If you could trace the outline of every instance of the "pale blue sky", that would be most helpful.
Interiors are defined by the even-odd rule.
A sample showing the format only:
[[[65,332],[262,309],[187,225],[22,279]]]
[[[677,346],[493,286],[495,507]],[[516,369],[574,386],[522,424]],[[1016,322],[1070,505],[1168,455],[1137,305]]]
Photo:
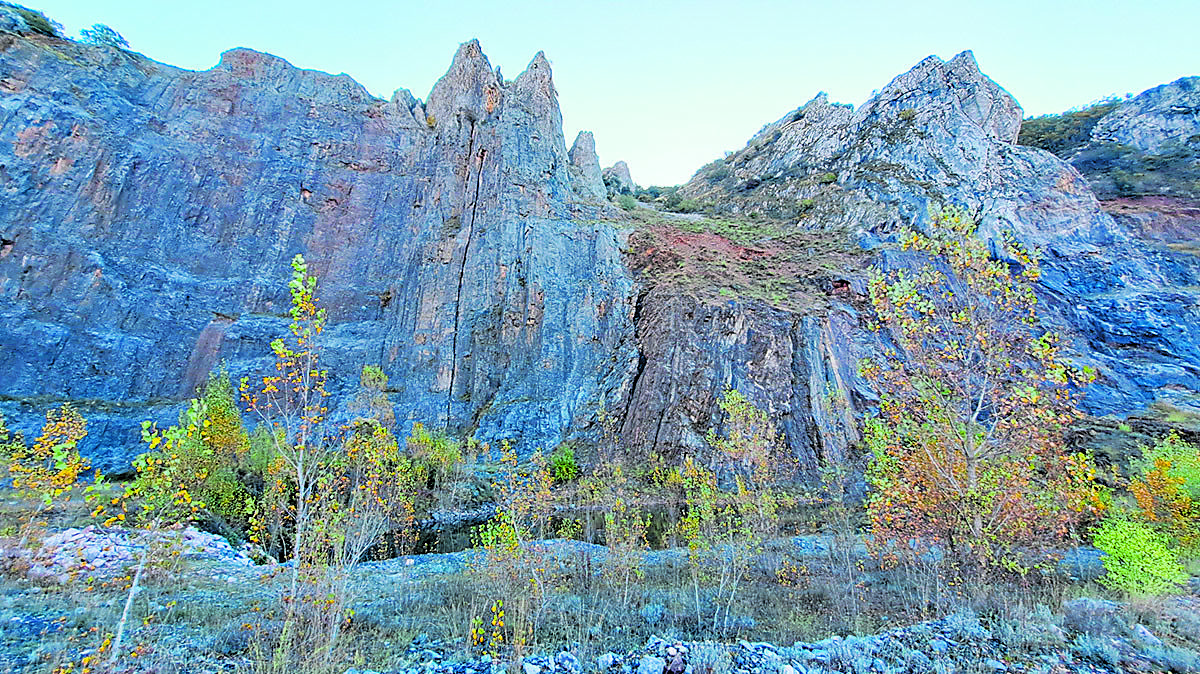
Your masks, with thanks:
[[[755,131],[824,90],[834,100],[857,104],[930,53],[947,59],[964,49],[973,49],[982,70],[1011,92],[1029,114],[1055,113],[1112,94],[1135,93],[1182,76],[1200,74],[1200,0],[921,2],[826,0],[819,2],[718,1],[670,2],[632,1],[426,2],[267,0],[18,0],[62,23],[70,34],[99,21],[123,33],[135,50],[157,60],[191,69],[211,68],[224,50],[241,45],[278,55],[301,67],[351,75],[376,96],[386,97],[402,86],[423,100],[463,40],[479,38],[486,54],[510,79],[519,74],[538,50],[544,50],[553,65],[569,145],[578,129],[593,130],[602,165],[625,159],[640,185],[684,182],[701,165],[743,145]]]

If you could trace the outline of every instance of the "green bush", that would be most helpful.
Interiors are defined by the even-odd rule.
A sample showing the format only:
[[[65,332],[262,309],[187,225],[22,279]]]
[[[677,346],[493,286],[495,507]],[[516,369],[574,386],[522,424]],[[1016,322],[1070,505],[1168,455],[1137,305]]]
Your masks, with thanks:
[[[1149,525],[1133,521],[1120,516],[1110,516],[1103,522],[1094,535],[1093,544],[1106,554],[1102,562],[1107,573],[1101,579],[1102,584],[1134,596],[1158,595],[1174,592],[1188,579],[1184,569],[1168,546],[1168,539]]]
[[[616,200],[617,204],[623,209],[627,211],[633,211],[637,206],[637,200],[632,196],[628,194],[620,194]]]
[[[550,458],[550,465],[551,473],[556,482],[564,483],[572,481],[579,477],[580,472],[572,446],[568,444],[562,444],[553,453]]]
[[[1170,478],[1178,481],[1179,486],[1191,499],[1200,501],[1200,448],[1186,442],[1176,433],[1172,432],[1152,447],[1143,449],[1142,459],[1137,463],[1138,472],[1145,476],[1158,466],[1165,464]]]
[[[235,541],[239,540],[249,529],[255,498],[245,482],[262,482],[262,473],[249,468],[251,443],[243,423],[233,387],[224,366],[211,374],[204,388],[181,415],[177,428],[186,432],[173,440],[170,429],[161,432],[149,421],[143,422],[143,435],[151,450],[138,458],[138,475],[133,484],[133,491],[143,495],[143,500],[165,500],[175,497],[170,489],[184,489],[195,501],[197,508],[187,515]],[[160,504],[153,504],[155,513],[166,511]]]
[[[826,172],[817,179],[820,184],[831,184],[836,182],[837,178],[836,174],[832,172]]]
[[[82,42],[95,46],[102,46],[126,49],[130,46],[124,37],[107,25],[101,24],[95,24],[89,29],[81,29],[80,36]]]
[[[1024,120],[1018,135],[1018,144],[1045,149],[1061,157],[1067,156],[1090,140],[1092,130],[1101,118],[1109,113],[1118,105],[1118,101],[1108,100],[1079,110],[1071,111],[1058,115],[1046,115]]]
[[[418,422],[413,424],[410,434],[406,441],[406,446],[410,455],[426,470],[431,482],[430,487],[435,488],[443,484],[453,470],[463,459],[460,444],[455,440],[440,432],[430,432],[422,423]]]
[[[0,2],[0,7],[5,7],[11,9],[21,16],[32,31],[36,33],[52,37],[60,37],[56,24],[45,16],[42,12],[19,5],[6,2]]]

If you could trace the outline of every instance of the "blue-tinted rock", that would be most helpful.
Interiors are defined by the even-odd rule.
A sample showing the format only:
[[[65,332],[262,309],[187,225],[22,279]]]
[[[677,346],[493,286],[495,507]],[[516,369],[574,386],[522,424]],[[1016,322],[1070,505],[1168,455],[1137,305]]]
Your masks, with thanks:
[[[302,252],[320,279],[318,297],[331,315],[323,346],[335,402],[354,391],[362,364],[378,364],[390,378],[388,394],[404,427],[417,420],[494,443],[505,437],[527,452],[586,431],[603,400],[616,398],[633,363],[631,282],[624,268],[615,231],[574,187],[549,65],[540,53],[514,82],[502,82],[475,42],[464,44],[424,105],[400,91],[389,102],[373,98],[351,78],[297,69],[281,59],[245,49],[228,51],[211,71],[189,72],[123,53],[68,42],[3,35],[0,67],[6,75],[0,106],[0,399],[15,428],[34,431],[46,406],[74,400],[93,424],[83,449],[108,470],[124,464],[137,446],[140,420],[169,421],[211,368],[224,359],[235,379],[270,367],[268,342],[286,330],[288,260]]]

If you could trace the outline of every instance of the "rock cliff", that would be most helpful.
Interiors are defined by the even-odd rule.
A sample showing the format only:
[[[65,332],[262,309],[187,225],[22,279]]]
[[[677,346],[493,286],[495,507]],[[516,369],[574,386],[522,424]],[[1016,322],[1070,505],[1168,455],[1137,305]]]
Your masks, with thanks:
[[[225,53],[216,68],[198,73],[172,68],[130,53],[47,38],[0,35],[0,401],[7,416],[27,431],[37,427],[39,411],[62,400],[75,401],[92,423],[87,449],[106,468],[121,466],[137,443],[136,425],[143,417],[167,420],[213,366],[225,360],[235,377],[269,366],[267,343],[286,328],[288,260],[302,252],[321,279],[319,296],[331,315],[325,341],[333,389],[352,389],[363,364],[379,364],[390,377],[389,396],[401,421],[422,421],[486,439],[509,438],[528,448],[553,446],[587,424],[605,397],[615,397],[633,361],[631,281],[623,268],[616,231],[599,218],[594,156],[588,182],[573,178],[549,64],[540,52],[516,80],[503,81],[475,42],[464,43],[424,104],[402,89],[389,100],[375,99],[350,78],[297,69],[279,58],[241,48]]]
[[[701,169],[679,194],[708,208],[708,216],[618,211],[604,201],[614,187],[634,188],[623,162],[601,172],[592,135],[581,132],[568,152],[549,64],[540,53],[514,81],[503,80],[474,42],[465,43],[424,102],[400,89],[388,100],[375,99],[349,77],[302,70],[270,55],[237,48],[203,73],[176,69],[130,53],[44,37],[0,34],[0,408],[21,430],[34,430],[43,409],[66,399],[76,402],[93,425],[86,449],[105,468],[121,467],[137,445],[136,425],[143,419],[169,420],[212,368],[225,360],[235,377],[269,367],[267,343],[286,328],[288,261],[300,251],[321,279],[319,295],[332,317],[324,340],[335,393],[351,393],[362,364],[380,365],[390,378],[388,395],[404,425],[418,420],[486,441],[508,438],[527,451],[597,434],[597,411],[603,408],[633,445],[665,454],[701,449],[706,431],[720,422],[715,400],[733,386],[772,414],[801,469],[844,454],[857,438],[855,415],[872,404],[872,392],[856,375],[857,360],[878,346],[862,325],[864,270],[869,263],[905,264],[884,245],[899,225],[923,222],[930,204],[954,202],[980,214],[984,237],[1008,230],[1045,251],[1043,291],[1050,318],[1070,335],[1076,355],[1102,372],[1086,401],[1091,413],[1126,415],[1155,404],[1195,408],[1200,385],[1195,211],[1175,200],[1146,216],[1147,203],[1101,203],[1080,171],[1049,152],[1016,144],[1022,110],[1005,91],[981,73],[971,54],[923,60],[858,109],[818,97],[758,132],[742,150]],[[1162,151],[1136,121],[1194,94],[1186,87],[1094,127],[1143,153]],[[1174,123],[1159,126],[1188,144],[1192,139]]]
[[[922,224],[931,205],[953,202],[979,214],[983,237],[1009,230],[1045,253],[1042,292],[1050,319],[1070,336],[1076,357],[1101,372],[1084,401],[1090,413],[1126,415],[1156,404],[1196,407],[1200,388],[1200,345],[1192,328],[1200,317],[1195,256],[1148,245],[1124,219],[1113,221],[1076,168],[1047,152],[1016,145],[1022,111],[1009,94],[981,73],[970,51],[945,62],[932,56],[898,77],[860,107],[832,104],[822,95],[759,131],[742,150],[703,168],[679,192],[726,216],[777,218],[799,231],[847,233],[884,266],[906,263],[883,246],[900,224]],[[786,418],[812,418],[827,452],[844,446],[844,425],[821,404],[822,391],[858,410],[870,403],[870,391],[854,376],[852,364],[875,347],[858,326],[854,298],[862,267],[842,269],[841,286],[850,291],[827,302],[789,307],[785,317],[763,308],[762,302],[734,294],[719,311],[692,313],[676,335],[660,339],[639,329],[643,355],[661,369],[674,370],[680,383],[732,379]],[[755,343],[762,351],[774,347],[769,367],[755,367],[756,358],[682,357],[675,343],[701,325],[720,344]],[[693,413],[695,394],[656,383],[649,386],[654,403],[639,405],[639,414],[653,415],[655,407],[668,418],[701,419],[692,430],[702,429],[709,418]],[[640,313],[671,312],[677,300],[646,295]],[[810,444],[789,428],[789,442],[797,450]]]

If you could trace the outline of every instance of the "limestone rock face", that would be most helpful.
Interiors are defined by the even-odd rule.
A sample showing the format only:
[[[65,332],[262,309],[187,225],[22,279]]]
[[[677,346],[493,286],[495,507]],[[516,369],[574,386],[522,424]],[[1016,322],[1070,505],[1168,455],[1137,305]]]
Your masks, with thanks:
[[[1153,88],[1117,105],[1096,122],[1085,142],[1059,152],[1086,177],[1094,192],[1103,200],[1161,197],[1200,204],[1200,77],[1188,77]]]
[[[1147,154],[1156,154],[1170,143],[1196,143],[1191,138],[1195,136],[1200,128],[1200,76],[1182,78],[1172,83],[1153,88],[1122,104],[1102,118],[1092,130],[1092,143],[1110,142],[1127,145]]]
[[[140,420],[172,421],[179,405],[217,364],[226,360],[235,379],[270,367],[268,343],[287,329],[289,259],[302,252],[320,279],[318,296],[331,315],[324,346],[335,399],[353,394],[362,364],[380,365],[390,378],[388,394],[403,425],[419,421],[486,440],[512,439],[526,452],[585,431],[602,399],[616,396],[636,358],[632,343],[632,283],[622,264],[616,232],[585,201],[572,174],[549,64],[540,53],[514,82],[503,82],[475,42],[464,43],[424,104],[402,89],[387,101],[375,99],[351,78],[301,70],[276,57],[244,49],[226,52],[213,70],[190,73],[130,54],[51,39],[0,35],[0,406],[16,427],[32,431],[46,406],[74,400],[91,423],[86,449],[106,469],[124,467],[137,446]]]
[[[362,365],[382,366],[402,432],[415,420],[490,442],[509,438],[524,452],[597,433],[597,410],[605,409],[632,443],[667,454],[700,450],[707,430],[722,423],[716,401],[726,388],[738,388],[775,419],[801,468],[842,455],[857,439],[855,415],[873,403],[872,390],[855,374],[857,361],[880,346],[863,326],[862,266],[830,262],[804,279],[809,291],[780,304],[753,297],[682,293],[634,276],[621,212],[600,201],[635,187],[624,161],[600,172],[592,134],[581,132],[568,152],[549,62],[539,52],[517,79],[505,82],[474,41],[463,44],[425,102],[400,88],[387,100],[376,99],[349,77],[302,70],[267,54],[236,48],[205,72],[182,71],[127,52],[0,32],[0,409],[19,430],[36,431],[46,407],[73,400],[92,424],[84,450],[106,471],[129,466],[143,418],[169,423],[206,375],[224,360],[234,377],[259,375],[272,365],[267,344],[287,329],[289,260],[302,252],[321,281],[318,294],[331,319],[323,338],[334,401],[351,397]],[[1077,357],[1102,373],[1084,401],[1091,412],[1127,414],[1156,402],[1195,407],[1200,385],[1200,266],[1195,251],[1200,206],[1169,190],[1097,201],[1100,181],[1082,154],[1070,164],[1044,151],[1015,145],[1022,110],[965,52],[947,62],[931,57],[897,78],[857,110],[819,96],[756,134],[744,149],[701,170],[679,193],[727,214],[784,218],[806,236],[827,231],[884,266],[909,263],[883,246],[902,224],[923,225],[931,204],[956,203],[980,214],[982,237],[1009,231],[1045,251],[1042,291],[1049,319],[1066,332]],[[1190,79],[1125,104],[1095,127],[1096,148],[1183,159],[1200,131],[1185,128],[1196,87]],[[691,229],[689,242],[755,265],[756,280],[771,281],[770,250]]]
[[[931,205],[952,202],[980,214],[982,236],[994,237],[1006,230],[1045,252],[1042,290],[1050,320],[1069,334],[1077,358],[1100,369],[1100,378],[1085,397],[1085,408],[1097,414],[1129,413],[1157,401],[1193,406],[1200,388],[1200,342],[1191,328],[1200,318],[1200,297],[1196,290],[1195,264],[1146,245],[1127,224],[1109,217],[1078,170],[1050,153],[1014,144],[1021,122],[1021,109],[1005,91],[981,73],[969,51],[946,62],[931,56],[895,79],[859,109],[830,103],[822,95],[759,132],[742,150],[696,174],[680,193],[710,204],[719,211],[741,215],[760,213],[794,220],[798,229],[851,229],[865,248],[876,249],[901,223],[923,224]],[[775,332],[775,328],[755,317],[749,331]],[[904,259],[885,253],[878,260],[885,265],[905,264]],[[851,339],[835,334],[834,341]]]
[[[623,193],[629,193],[636,189],[636,186],[632,179],[628,165],[623,161],[619,161],[602,171],[603,183],[606,185],[610,196]]]
[[[573,176],[575,189],[582,196],[601,201],[608,197],[595,147],[593,133],[586,131],[581,131],[577,136],[569,152],[569,157],[571,165],[574,170]]]
[[[716,402],[727,388],[736,388],[769,414],[796,465],[810,477],[820,458],[839,459],[846,456],[848,446],[859,439],[854,412],[872,393],[858,376],[854,344],[870,339],[857,324],[857,311],[841,303],[823,315],[799,315],[751,302],[732,302],[714,307],[665,289],[649,291],[639,302],[637,335],[642,355],[631,389],[622,430],[630,444],[668,456],[704,454],[706,432],[724,422]]]

